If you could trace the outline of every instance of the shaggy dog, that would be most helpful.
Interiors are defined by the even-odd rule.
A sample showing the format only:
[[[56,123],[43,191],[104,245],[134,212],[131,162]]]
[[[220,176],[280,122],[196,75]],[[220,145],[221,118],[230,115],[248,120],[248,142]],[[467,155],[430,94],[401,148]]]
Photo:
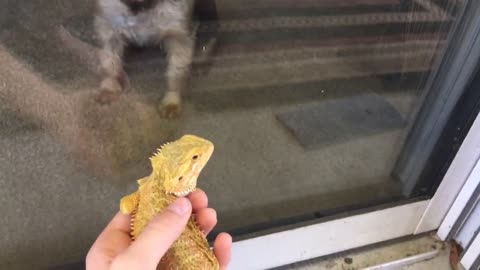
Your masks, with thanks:
[[[95,18],[95,27],[102,49],[99,56],[101,67],[102,80],[96,100],[100,103],[107,104],[113,101],[128,85],[127,75],[124,70],[122,61],[125,48],[127,44],[134,44],[138,46],[163,43],[167,56],[168,65],[166,73],[168,88],[159,106],[160,114],[166,118],[176,117],[181,111],[181,95],[187,83],[193,58],[195,30],[192,26],[192,14],[195,0],[97,0],[97,10]]]

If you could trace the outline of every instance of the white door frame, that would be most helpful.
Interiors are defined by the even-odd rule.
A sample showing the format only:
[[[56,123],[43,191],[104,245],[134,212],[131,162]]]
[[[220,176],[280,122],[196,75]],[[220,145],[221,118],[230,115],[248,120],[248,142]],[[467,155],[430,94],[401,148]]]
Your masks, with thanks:
[[[446,240],[449,236],[455,224],[456,224],[475,191],[480,184],[480,159],[477,158],[476,163],[474,168],[469,175],[467,180],[448,212],[445,218],[440,226],[438,230],[438,235],[442,240]],[[477,143],[477,148],[480,147],[480,139]]]
[[[428,206],[415,232],[420,233],[438,229],[450,208],[454,203],[461,191],[463,192],[461,195],[460,200],[456,205],[458,212],[466,206],[461,204],[462,196],[464,199],[469,191],[467,188],[462,191],[464,184],[475,185],[475,177],[471,178],[469,182],[467,182],[475,167],[480,158],[480,118],[478,115],[458,152],[435,194]],[[452,211],[452,215],[456,213]]]
[[[437,230],[455,201],[459,204],[461,200],[457,199],[472,172],[480,157],[480,115],[477,117],[439,187],[432,199],[413,202],[369,212],[355,214],[350,216],[317,223],[238,241],[233,242],[232,259],[230,269],[234,270],[239,269],[245,270],[268,269],[335,253],[401,237]]]
[[[473,269],[474,265],[480,254],[480,235],[477,235],[473,241],[471,245],[466,251],[464,255],[462,257],[461,262],[460,262],[465,269]]]

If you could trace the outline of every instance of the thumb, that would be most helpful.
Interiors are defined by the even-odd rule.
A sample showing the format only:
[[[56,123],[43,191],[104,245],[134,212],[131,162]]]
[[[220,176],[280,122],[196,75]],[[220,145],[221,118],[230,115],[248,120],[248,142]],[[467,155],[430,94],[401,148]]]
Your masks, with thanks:
[[[192,209],[191,203],[188,199],[181,197],[174,202],[163,212],[152,219],[139,236],[125,252],[125,253],[120,256],[123,257],[120,261],[125,260],[126,265],[134,266],[136,267],[129,269],[155,269],[163,256],[173,243],[181,234],[184,230],[190,216]]]

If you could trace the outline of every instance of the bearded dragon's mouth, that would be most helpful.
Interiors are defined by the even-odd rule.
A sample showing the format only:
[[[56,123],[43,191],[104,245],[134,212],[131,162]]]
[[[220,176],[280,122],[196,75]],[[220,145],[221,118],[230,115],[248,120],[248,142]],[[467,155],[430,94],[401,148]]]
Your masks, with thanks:
[[[178,197],[183,197],[188,195],[192,192],[194,191],[193,187],[192,189],[178,192],[175,192],[171,193]]]

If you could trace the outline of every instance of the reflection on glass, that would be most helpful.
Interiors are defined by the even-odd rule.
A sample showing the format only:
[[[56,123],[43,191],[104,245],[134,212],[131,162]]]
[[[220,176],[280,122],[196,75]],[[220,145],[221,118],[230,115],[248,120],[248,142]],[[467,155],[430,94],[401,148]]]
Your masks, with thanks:
[[[293,217],[324,216],[352,206],[356,208],[402,198],[402,185],[391,177],[391,172],[425,89],[425,83],[436,63],[440,61],[463,1],[445,0],[374,0],[336,1],[291,0],[233,1],[199,1],[194,5],[191,25],[181,25],[189,12],[166,15],[169,19],[146,16],[145,11],[173,1],[151,1],[152,7],[128,7],[127,0],[98,1],[104,9],[97,9],[95,0],[85,1],[0,1],[0,148],[0,195],[4,211],[0,233],[9,236],[1,242],[0,265],[21,265],[25,261],[36,261],[45,266],[80,259],[99,231],[117,210],[119,198],[137,188],[135,180],[150,173],[148,157],[163,143],[189,133],[207,138],[215,144],[215,153],[199,179],[199,186],[209,194],[211,206],[217,208],[219,219],[218,229],[241,233],[279,224]],[[114,32],[112,26],[124,26],[122,32]],[[42,232],[30,224],[42,224]],[[162,39],[158,45],[146,42]]]

